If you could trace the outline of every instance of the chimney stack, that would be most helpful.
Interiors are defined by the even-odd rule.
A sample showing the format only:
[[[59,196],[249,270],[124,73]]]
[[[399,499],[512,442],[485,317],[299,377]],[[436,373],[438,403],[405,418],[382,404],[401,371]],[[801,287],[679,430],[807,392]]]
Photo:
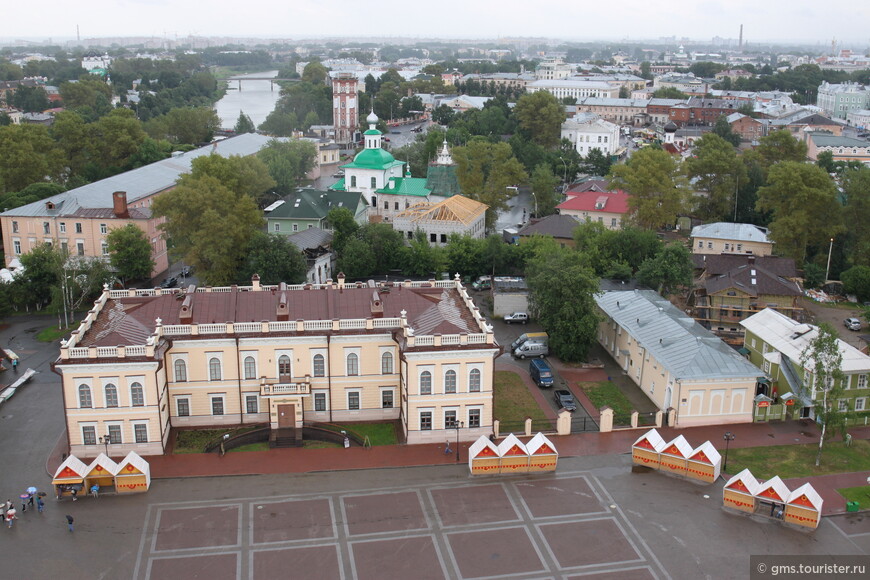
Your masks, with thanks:
[[[117,191],[113,193],[113,214],[119,218],[128,218],[129,214],[127,204],[126,192],[122,191]]]

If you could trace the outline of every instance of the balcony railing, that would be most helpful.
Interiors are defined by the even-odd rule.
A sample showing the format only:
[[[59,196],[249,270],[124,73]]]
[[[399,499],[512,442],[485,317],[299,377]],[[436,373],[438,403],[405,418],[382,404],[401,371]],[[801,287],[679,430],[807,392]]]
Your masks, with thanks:
[[[310,383],[306,381],[297,382],[275,383],[268,383],[264,380],[260,386],[260,396],[267,397],[293,395],[306,395],[310,394]]]

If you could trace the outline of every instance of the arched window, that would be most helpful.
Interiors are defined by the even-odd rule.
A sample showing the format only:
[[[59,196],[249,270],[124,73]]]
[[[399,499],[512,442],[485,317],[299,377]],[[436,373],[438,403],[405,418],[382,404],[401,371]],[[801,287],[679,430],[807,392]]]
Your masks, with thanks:
[[[256,365],[254,357],[250,356],[246,356],[244,360],[244,369],[245,379],[256,379]]]
[[[175,377],[175,382],[187,382],[186,365],[185,361],[181,359],[177,359],[174,363]]]
[[[469,392],[480,392],[481,388],[481,373],[479,369],[471,369],[469,376]]]
[[[144,390],[142,385],[138,382],[131,383],[131,402],[132,406],[145,406],[144,397]]]
[[[117,387],[113,384],[107,384],[104,389],[105,395],[106,407],[118,407],[118,398]]]
[[[79,398],[80,408],[92,408],[92,400],[90,386],[83,384],[79,386]]]
[[[217,357],[213,357],[209,359],[209,370],[210,380],[215,381],[221,380],[221,365],[220,361]]]
[[[359,375],[359,368],[358,355],[354,353],[347,354],[347,376],[354,376]]]
[[[325,376],[325,360],[323,354],[316,354],[313,358],[313,375],[316,377],[321,377]]]
[[[393,374],[393,357],[392,353],[388,352],[384,352],[382,355],[382,359],[381,363],[382,369],[382,374]]]
[[[456,371],[452,370],[448,370],[445,374],[445,393],[456,393]]]
[[[278,372],[280,380],[288,380],[292,377],[291,358],[287,355],[281,355],[278,360]]]
[[[423,371],[420,376],[420,395],[428,395],[432,394],[432,375],[430,371]]]

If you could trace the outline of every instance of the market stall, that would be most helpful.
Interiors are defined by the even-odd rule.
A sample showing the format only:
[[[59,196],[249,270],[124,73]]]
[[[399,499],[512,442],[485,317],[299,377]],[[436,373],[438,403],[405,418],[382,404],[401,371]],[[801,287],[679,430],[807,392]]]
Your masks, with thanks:
[[[117,471],[115,477],[115,489],[118,494],[138,492],[143,492],[148,490],[150,486],[150,467],[147,461],[133,451],[131,451],[118,465]]]
[[[69,455],[63,462],[56,471],[52,483],[55,489],[56,497],[59,499],[63,497],[71,497],[75,500],[77,496],[82,495],[85,475],[88,471],[88,466],[75,456]]]
[[[687,475],[687,461],[693,450],[683,435],[680,435],[665,445],[661,452],[661,460],[660,471],[685,476]]]
[[[806,483],[791,492],[787,499],[784,516],[784,522],[791,524],[814,529],[818,527],[820,520],[822,511],[823,501],[821,497],[809,483]]]
[[[665,446],[665,442],[656,429],[652,429],[636,440],[632,447],[632,460],[634,464],[643,465],[655,469],[659,469],[661,459],[660,455]]]
[[[498,449],[487,436],[481,436],[469,447],[468,456],[469,470],[472,475],[491,474],[495,474],[499,473],[499,465],[500,459]]]
[[[777,519],[783,519],[784,516],[785,504],[791,493],[791,492],[778,475],[765,482],[760,484],[755,496],[757,504],[754,512]]]
[[[526,447],[515,435],[511,433],[500,442],[497,447],[500,458],[500,473],[504,474],[515,473],[525,473],[529,471],[529,454]]]
[[[692,451],[688,458],[687,465],[687,477],[705,482],[712,483],[718,479],[721,468],[721,456],[710,441],[706,441]]]
[[[96,485],[99,493],[115,492],[115,477],[119,465],[103,453],[100,453],[91,463],[87,468],[84,479],[84,486],[86,490],[90,490]]]
[[[558,459],[558,452],[548,438],[541,433],[537,433],[525,446],[529,456],[529,472],[556,471]]]
[[[748,469],[745,469],[740,472],[729,479],[726,483],[723,489],[723,504],[727,508],[749,513],[753,513],[755,510],[756,502],[755,495],[759,488],[759,483]]]

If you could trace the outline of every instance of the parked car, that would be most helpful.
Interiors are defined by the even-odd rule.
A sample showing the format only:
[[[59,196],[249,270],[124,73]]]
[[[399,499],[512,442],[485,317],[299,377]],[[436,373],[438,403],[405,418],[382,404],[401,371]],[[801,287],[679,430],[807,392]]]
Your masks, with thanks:
[[[472,285],[472,289],[477,291],[484,290],[488,290],[492,288],[491,276],[480,276]]]
[[[516,350],[521,345],[527,341],[532,341],[548,344],[548,334],[545,332],[535,332],[533,333],[524,333],[512,342],[511,347],[511,351]]]
[[[522,324],[526,324],[529,319],[529,315],[525,312],[515,312],[504,316],[504,321],[508,324],[518,322]]]
[[[168,288],[172,288],[176,286],[178,282],[176,277],[171,276],[167,278],[162,282],[161,281],[160,287],[165,289]]]
[[[856,331],[861,330],[862,326],[861,321],[857,318],[845,318],[844,323],[845,327],[852,331]]]
[[[392,129],[391,134],[401,134],[401,131],[397,130],[393,130]]]
[[[575,400],[572,393],[571,394],[568,390],[560,389],[554,391],[554,399],[558,406],[572,412],[576,411],[577,408]]]
[[[549,387],[553,386],[554,382],[553,372],[546,361],[542,359],[533,359],[530,363],[529,368],[531,379],[540,387]]]
[[[542,358],[549,354],[548,344],[544,343],[529,341],[527,341],[514,350],[513,357],[522,359],[538,357]]]

